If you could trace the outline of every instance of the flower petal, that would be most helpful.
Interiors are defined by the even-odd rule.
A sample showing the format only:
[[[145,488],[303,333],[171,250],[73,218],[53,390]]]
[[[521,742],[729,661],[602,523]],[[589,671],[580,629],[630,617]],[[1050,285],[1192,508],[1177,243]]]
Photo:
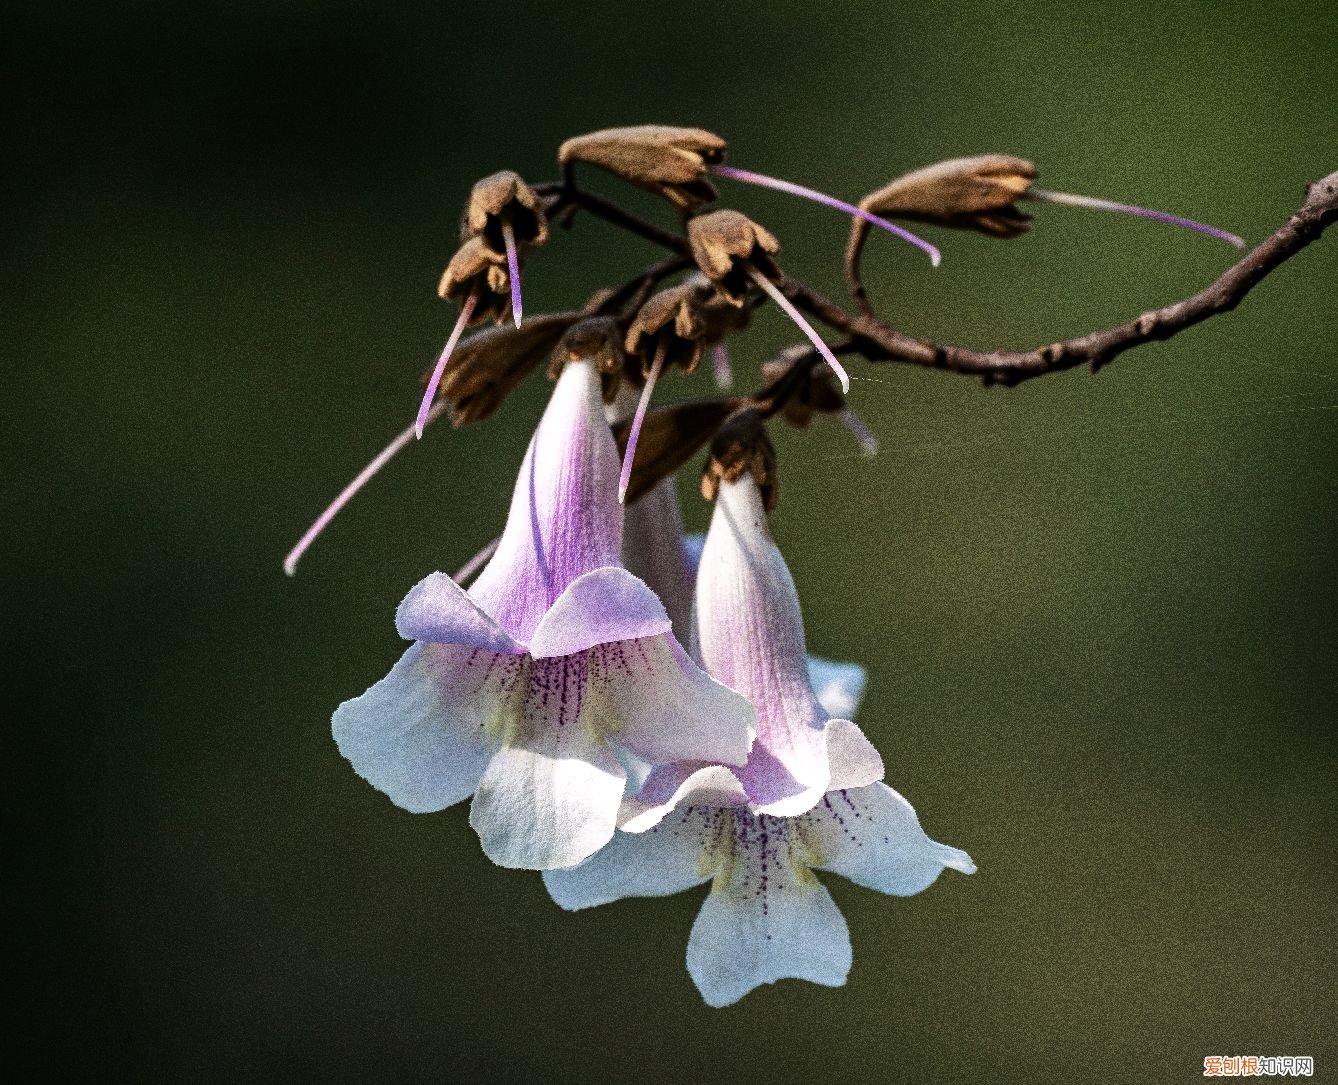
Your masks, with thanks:
[[[967,874],[974,873],[976,866],[966,852],[935,842],[926,836],[910,803],[890,787],[879,783],[864,788],[831,792],[805,819],[805,834],[811,846],[821,855],[816,867],[838,873],[861,885],[894,895],[913,895],[928,887],[947,866]]]
[[[658,766],[647,777],[641,788],[633,795],[624,797],[618,816],[619,828],[628,833],[641,833],[655,826],[674,809],[691,805],[711,807],[745,806],[749,798],[734,773],[727,767],[694,761]]]
[[[524,689],[525,658],[488,652],[475,648],[416,643],[408,649],[387,676],[359,697],[342,703],[333,715],[332,730],[340,750],[359,774],[404,809],[414,812],[438,811],[470,796],[512,718],[519,716]]]
[[[588,694],[593,719],[609,735],[641,757],[656,764],[689,760],[741,765],[747,760],[756,718],[752,705],[743,697],[711,678],[688,657],[670,633],[657,636],[601,644],[591,649]]]
[[[828,790],[859,788],[880,781],[884,774],[884,765],[881,756],[856,724],[846,719],[834,719],[829,721],[827,730],[828,752],[831,780]]]
[[[649,585],[663,603],[672,621],[674,634],[685,644],[690,636],[692,603],[699,546],[695,552],[689,553],[682,535],[682,516],[674,477],[670,475],[625,509],[622,557],[625,567]]]
[[[702,837],[704,818],[699,811],[687,810],[641,834],[617,833],[609,844],[579,865],[566,869],[544,871],[544,883],[554,901],[567,911],[589,908],[627,897],[646,897],[670,895],[700,884],[710,878],[710,869],[704,863]]]
[[[529,642],[529,653],[537,658],[571,655],[603,643],[654,636],[669,631],[671,623],[664,606],[652,590],[633,574],[618,566],[606,566],[580,576],[565,589],[540,622]]]
[[[587,692],[588,660],[582,655],[530,661],[530,682],[522,718],[488,765],[479,782],[469,820],[478,833],[485,853],[500,866],[528,869],[544,869],[573,866],[606,844],[613,834],[627,773],[593,722]]]
[[[435,572],[418,583],[399,605],[396,614],[396,629],[406,639],[453,645],[464,645],[500,653],[514,653],[524,651],[455,581],[443,573]]]
[[[753,748],[746,765],[737,771],[755,812],[782,817],[794,817],[811,809],[828,790],[831,779],[827,746],[826,720],[804,727],[789,727],[782,733],[772,732],[770,745],[764,745],[760,736]]]
[[[705,1001],[714,1008],[732,1004],[759,985],[793,977],[828,986],[844,985],[853,959],[847,924],[827,891],[808,870],[800,876],[788,875],[783,887],[777,886],[760,895],[723,891],[713,887],[695,921],[687,948],[687,969]]]
[[[807,660],[809,680],[823,709],[833,716],[849,719],[853,716],[862,701],[867,682],[866,670],[857,663],[833,661],[810,655]]]
[[[600,377],[590,361],[569,361],[564,368],[522,463],[504,531],[496,552],[472,586],[469,594],[520,643],[527,643],[551,605],[575,579],[594,569],[619,563],[623,512],[616,498],[620,461],[612,434],[603,414]]]

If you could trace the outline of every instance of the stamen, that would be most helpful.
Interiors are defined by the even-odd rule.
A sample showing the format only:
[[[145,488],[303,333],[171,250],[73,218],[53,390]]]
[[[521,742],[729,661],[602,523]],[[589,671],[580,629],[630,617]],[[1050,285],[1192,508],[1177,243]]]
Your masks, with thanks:
[[[630,480],[637,442],[654,387],[662,369],[667,346],[667,338],[661,337],[634,416],[630,428],[620,476],[618,499],[620,504],[624,503]]]
[[[316,539],[345,505],[399,452],[413,441],[418,433],[417,425],[406,429],[390,442],[338,495],[320,515],[285,558],[283,564],[285,573],[290,577],[295,575],[297,563]],[[427,413],[424,424],[431,423],[446,410],[447,404],[443,402],[434,405]]]
[[[1246,242],[1240,237],[1223,229],[1167,213],[1097,198],[1032,188],[1025,192],[1022,198],[1043,202],[1125,214],[1167,223],[1205,234],[1227,242],[1239,249],[1246,249]]]
[[[465,299],[455,326],[437,362],[422,398],[413,430],[417,438],[421,439],[432,404],[447,364],[467,323],[472,315],[477,302],[477,293],[473,292]]]
[[[933,266],[938,267],[941,261],[941,253],[935,246],[907,230],[850,203],[806,187],[758,173],[725,165],[713,165],[708,168],[716,174],[739,181],[773,189],[814,201],[863,219],[911,243],[929,255]]]
[[[490,542],[471,558],[451,577],[455,582],[463,587],[464,581],[471,578],[493,555],[497,550],[503,537],[499,535]]]
[[[733,379],[731,362],[729,350],[723,340],[713,345],[712,350],[712,359],[715,385],[720,390],[727,390],[733,387]]]
[[[878,440],[867,424],[851,408],[847,407],[842,409],[838,416],[855,437],[866,457],[876,456],[879,448]]]
[[[513,227],[508,217],[502,220],[502,230],[508,265],[514,325],[519,330],[522,323],[522,301],[519,262]]]
[[[759,272],[751,263],[744,261],[743,265],[753,279],[794,322],[806,335],[831,368],[841,382],[843,393],[848,394],[850,390],[850,380],[847,373],[827,344],[776,285]]]

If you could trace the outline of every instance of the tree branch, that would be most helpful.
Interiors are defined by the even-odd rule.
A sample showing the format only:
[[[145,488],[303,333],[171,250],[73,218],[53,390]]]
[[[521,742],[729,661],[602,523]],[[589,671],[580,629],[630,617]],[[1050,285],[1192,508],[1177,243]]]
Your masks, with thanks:
[[[1211,317],[1232,310],[1265,276],[1318,238],[1338,217],[1338,176],[1338,171],[1307,186],[1307,197],[1300,209],[1280,228],[1205,289],[1187,299],[1143,313],[1123,324],[1024,351],[984,351],[917,338],[899,331],[870,314],[853,313],[796,280],[784,276],[779,285],[798,307],[851,339],[842,352],[859,353],[873,362],[894,361],[982,377],[986,383],[1017,384],[1040,375],[1085,366],[1097,371],[1128,350],[1145,343],[1168,338]],[[686,240],[624,210],[607,200],[557,181],[534,187],[552,200],[550,213],[576,206],[680,255],[687,252]]]

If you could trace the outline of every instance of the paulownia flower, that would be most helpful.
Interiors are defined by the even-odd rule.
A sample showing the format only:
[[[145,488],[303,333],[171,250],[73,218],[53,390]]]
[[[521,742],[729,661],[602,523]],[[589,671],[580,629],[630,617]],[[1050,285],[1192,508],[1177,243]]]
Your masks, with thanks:
[[[829,720],[814,692],[793,585],[766,528],[762,492],[749,473],[722,482],[698,580],[696,625],[702,656],[756,700],[759,736],[744,770],[708,765],[654,769],[638,797],[624,804],[627,826],[605,849],[575,868],[544,873],[545,884],[557,904],[572,911],[631,896],[665,896],[710,881],[713,885],[692,929],[687,952],[688,970],[708,1005],[727,1006],[761,984],[794,977],[835,987],[844,983],[853,957],[846,923],[813,869],[834,871],[860,884],[899,896],[923,891],[948,866],[972,874],[974,865],[966,853],[928,839],[908,801],[881,782],[882,761],[850,720]],[[664,817],[664,806],[679,807]]]
[[[666,610],[648,587],[618,563],[623,521],[616,497],[618,453],[602,411],[600,375],[589,360],[568,362],[524,458],[499,548],[468,592],[442,573],[431,574],[411,591],[397,610],[396,629],[414,642],[385,679],[335,711],[332,728],[341,751],[360,774],[407,811],[437,811],[473,795],[470,819],[488,856],[502,866],[541,869],[572,866],[609,841],[628,774],[618,758],[625,750],[654,767],[695,757],[740,766],[747,758],[755,713],[749,703],[695,666],[671,634]]]

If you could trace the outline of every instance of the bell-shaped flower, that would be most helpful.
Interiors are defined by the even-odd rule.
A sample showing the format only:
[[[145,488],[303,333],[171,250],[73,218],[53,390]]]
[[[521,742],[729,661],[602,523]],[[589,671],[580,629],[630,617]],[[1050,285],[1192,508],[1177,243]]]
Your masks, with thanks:
[[[649,773],[642,789],[624,802],[618,825],[631,832],[643,832],[676,806],[699,799],[703,788],[717,801],[742,804],[755,813],[790,817],[814,807],[829,790],[862,786],[883,778],[881,757],[851,720],[833,717],[815,693],[797,593],[792,578],[768,528],[763,491],[750,472],[733,481],[719,480],[716,506],[697,569],[692,652],[712,676],[747,697],[757,709],[757,737],[745,766],[733,770],[697,761],[656,767]],[[820,661],[817,675],[824,686],[832,684],[834,673],[852,708],[862,690],[863,669]]]
[[[699,803],[681,808],[644,833],[620,832],[603,850],[575,868],[544,872],[544,882],[551,896],[563,909],[578,910],[625,898],[671,895],[710,881],[712,887],[694,923],[687,947],[687,970],[707,1003],[717,1007],[732,1004],[760,985],[791,977],[829,986],[844,985],[853,959],[847,923],[813,870],[836,872],[859,885],[897,896],[915,895],[931,885],[946,866],[971,875],[976,867],[966,852],[934,841],[925,834],[911,805],[890,786],[877,784],[828,792],[809,812],[789,818],[753,813],[745,807],[713,804],[704,789]]]
[[[908,801],[881,782],[882,761],[850,720],[830,718],[815,694],[815,686],[835,687],[853,712],[863,687],[863,671],[852,666],[805,659],[803,634],[792,582],[766,529],[763,491],[747,472],[735,481],[720,480],[716,510],[702,556],[695,621],[701,655],[752,697],[758,708],[758,736],[747,766],[683,765],[652,769],[640,794],[624,804],[624,830],[600,853],[575,868],[545,872],[545,884],[557,904],[572,911],[631,896],[666,896],[711,880],[712,888],[693,926],[687,949],[688,970],[708,1005],[730,1005],[759,985],[793,977],[836,987],[844,983],[853,958],[846,922],[813,870],[828,870],[892,895],[912,895],[929,886],[946,866],[971,874],[975,867],[967,853],[928,839]]]
[[[430,575],[411,591],[397,610],[397,630],[414,643],[385,679],[335,711],[332,730],[342,752],[361,775],[406,810],[437,811],[473,795],[470,819],[488,856],[502,866],[541,869],[571,866],[601,848],[612,835],[627,776],[620,757],[628,753],[652,767],[694,758],[738,765],[746,761],[755,716],[751,704],[695,666],[670,633],[670,620],[653,591],[619,564],[623,517],[616,499],[618,453],[602,411],[600,375],[589,360],[566,364],[522,464],[504,533],[493,557],[467,593],[441,572]]]

